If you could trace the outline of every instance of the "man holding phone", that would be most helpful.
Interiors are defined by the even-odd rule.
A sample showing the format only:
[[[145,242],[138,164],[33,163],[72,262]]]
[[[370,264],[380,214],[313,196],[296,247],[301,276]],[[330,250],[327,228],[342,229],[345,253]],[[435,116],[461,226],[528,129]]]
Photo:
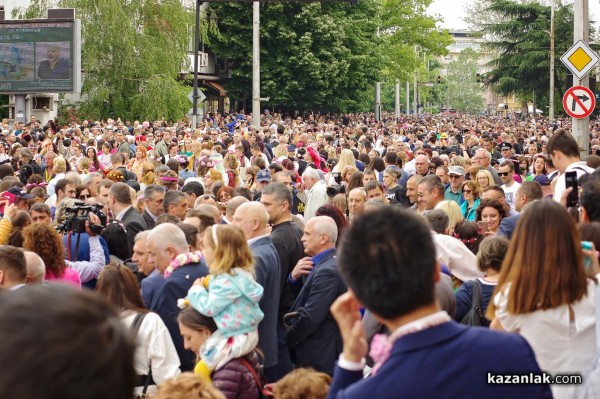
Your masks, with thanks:
[[[560,174],[557,179],[553,199],[559,203],[563,192],[567,188],[566,183],[566,176],[568,172],[575,172],[577,179],[586,174],[592,173],[595,170],[587,166],[586,162],[580,159],[579,147],[574,137],[563,129],[559,129],[549,138],[547,147],[548,153],[554,165]],[[575,177],[574,173],[569,173],[570,181],[573,187],[577,186],[572,184]]]

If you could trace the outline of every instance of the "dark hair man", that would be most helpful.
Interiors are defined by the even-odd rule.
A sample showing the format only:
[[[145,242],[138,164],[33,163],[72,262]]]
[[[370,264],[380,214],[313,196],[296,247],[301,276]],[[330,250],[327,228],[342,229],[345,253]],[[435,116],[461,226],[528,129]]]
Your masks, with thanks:
[[[0,294],[0,360],[0,373],[3,381],[0,385],[0,397],[30,399],[78,398],[99,399],[129,399],[133,397],[134,375],[133,361],[134,347],[131,333],[123,324],[120,318],[106,302],[93,292],[71,288],[64,285],[34,285],[15,291]],[[36,382],[25,383],[23,379],[24,374]],[[6,359],[20,359],[16,363]]]
[[[339,252],[338,267],[350,290],[338,298],[330,309],[338,324],[343,340],[343,350],[328,397],[361,398],[389,397],[390,392],[401,392],[412,398],[431,398],[448,391],[450,380],[454,391],[470,392],[469,397],[502,398],[510,397],[551,398],[549,384],[497,385],[493,377],[506,374],[518,375],[541,374],[533,352],[525,339],[515,334],[507,334],[485,329],[468,328],[453,321],[447,313],[440,310],[434,294],[434,285],[439,278],[440,266],[435,257],[435,248],[429,227],[421,217],[407,210],[395,207],[390,207],[370,212],[354,221],[346,232]],[[394,338],[388,357],[375,365],[375,375],[363,380],[363,360],[368,350],[359,310],[363,306],[368,310],[391,331]],[[443,369],[438,368],[441,363],[447,364]],[[444,359],[454,359],[448,364]]]
[[[132,206],[131,192],[129,187],[127,184],[119,182],[120,183],[115,183],[111,186],[108,199],[109,207],[116,218],[122,221],[127,232],[128,258],[132,256],[135,237],[138,232],[147,230],[147,226],[142,217]]]
[[[26,260],[23,251],[19,248],[7,245],[0,246],[0,288],[11,290],[13,291],[22,287],[27,283],[27,269]]]
[[[294,368],[290,358],[285,338],[286,329],[283,324],[283,317],[291,308],[301,287],[301,283],[288,280],[298,261],[304,257],[304,248],[301,241],[303,230],[293,222],[291,213],[292,201],[292,194],[286,185],[282,183],[272,183],[264,188],[260,201],[267,211],[269,218],[268,222],[272,225],[271,239],[279,257],[280,262],[281,294],[279,306],[279,313],[277,329],[278,337],[278,377],[282,377]]]
[[[560,172],[560,176],[558,176],[554,191],[554,200],[560,202],[561,195],[566,188],[565,172],[576,172],[578,178],[586,174],[592,173],[594,170],[587,166],[586,162],[580,159],[579,147],[574,137],[569,133],[562,129],[554,132],[548,141],[547,150],[550,157],[556,169]]]

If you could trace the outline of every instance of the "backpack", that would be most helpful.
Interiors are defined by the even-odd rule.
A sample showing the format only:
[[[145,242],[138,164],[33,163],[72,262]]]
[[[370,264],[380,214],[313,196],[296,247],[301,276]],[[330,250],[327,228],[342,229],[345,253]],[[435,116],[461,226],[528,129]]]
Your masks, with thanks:
[[[482,295],[481,286],[478,280],[472,280],[472,301],[471,308],[469,311],[461,321],[461,324],[472,326],[476,326],[489,327],[489,321],[485,318],[483,314],[482,303]]]
[[[269,385],[263,385],[262,383],[263,379],[258,374],[256,370],[248,360],[241,356],[238,360],[240,364],[248,370],[253,377],[258,389],[260,399],[264,399],[273,398],[272,387]]]

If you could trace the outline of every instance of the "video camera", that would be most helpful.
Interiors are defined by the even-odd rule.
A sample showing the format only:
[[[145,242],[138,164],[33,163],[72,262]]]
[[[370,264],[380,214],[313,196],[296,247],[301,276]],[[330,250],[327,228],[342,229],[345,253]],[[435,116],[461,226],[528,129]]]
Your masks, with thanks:
[[[56,226],[56,230],[63,233],[71,232],[76,233],[86,233],[85,222],[90,221],[89,227],[92,232],[97,235],[100,235],[107,221],[107,215],[102,210],[103,205],[99,204],[91,205],[80,201],[76,201],[72,207],[67,207],[65,211],[66,218],[60,224]],[[91,212],[98,216],[102,224],[92,224],[89,217],[89,212]]]
[[[340,172],[333,172],[332,174],[336,183],[336,184],[329,187],[327,187],[326,192],[328,196],[328,197],[332,198],[334,197],[338,194],[343,194],[345,193],[345,189],[344,185],[341,184],[342,180],[342,177]]]

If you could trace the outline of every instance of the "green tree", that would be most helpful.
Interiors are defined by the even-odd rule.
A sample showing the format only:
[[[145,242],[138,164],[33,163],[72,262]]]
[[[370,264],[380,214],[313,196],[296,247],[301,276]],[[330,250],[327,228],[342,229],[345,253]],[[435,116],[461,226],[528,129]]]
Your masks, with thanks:
[[[548,103],[549,74],[550,23],[551,7],[534,2],[522,2],[510,0],[484,0],[486,12],[495,16],[494,21],[482,25],[483,33],[489,37],[486,46],[497,55],[491,63],[492,69],[486,76],[488,84],[494,87],[495,91],[503,95],[515,95],[524,100],[531,99],[535,92],[538,108],[545,109]],[[567,90],[567,69],[562,66],[559,58],[573,43],[573,6],[557,1],[555,11],[555,98],[560,98],[560,94]],[[590,25],[590,37],[594,38],[594,29]]]
[[[448,65],[447,88],[447,94],[450,99],[450,104],[456,111],[472,114],[478,114],[484,110],[484,102],[482,97],[484,90],[481,83],[476,82],[476,75],[478,68],[477,61],[479,57],[478,53],[472,49],[468,48],[461,51],[457,60],[452,62]]]
[[[382,0],[380,11],[380,33],[382,40],[380,51],[383,63],[383,75],[389,79],[399,79],[405,81],[411,78],[413,73],[417,68],[425,66],[424,57],[439,56],[447,53],[447,46],[452,43],[452,39],[446,30],[440,30],[436,25],[440,18],[427,15],[426,11],[433,0]]]
[[[363,0],[354,8],[347,4],[293,3],[268,3],[261,6],[261,96],[272,98],[267,106],[292,110],[300,109],[352,111],[370,109],[373,99],[373,86],[381,66],[377,51],[376,25],[372,17],[376,3],[372,0]],[[210,7],[218,16],[219,34],[209,35],[209,46],[219,57],[231,59],[233,65],[230,78],[225,84],[232,99],[242,102],[250,100],[252,73],[252,5],[245,3],[229,3],[223,4],[211,3]]]
[[[76,17],[82,21],[82,99],[79,110],[81,117],[98,118],[116,115],[121,117],[177,120],[184,116],[190,105],[187,99],[189,85],[180,79],[180,72],[189,63],[187,55],[193,24],[193,13],[183,7],[180,0],[59,0],[57,6],[76,9]],[[48,0],[33,0],[27,10],[20,10],[20,17],[44,17],[49,4]],[[205,37],[209,29],[214,30],[214,24],[205,21],[201,27]]]

